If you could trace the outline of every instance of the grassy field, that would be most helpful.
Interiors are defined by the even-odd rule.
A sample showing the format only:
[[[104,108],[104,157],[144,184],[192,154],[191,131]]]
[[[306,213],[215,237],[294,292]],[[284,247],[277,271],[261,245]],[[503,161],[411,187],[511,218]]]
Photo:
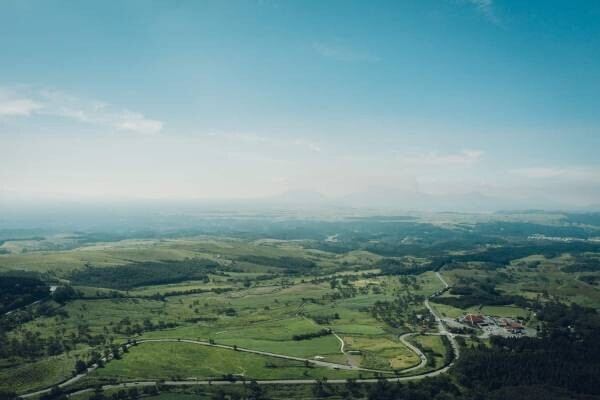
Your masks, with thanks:
[[[12,365],[3,365],[0,369],[0,390],[19,392],[26,390],[30,390],[41,389],[65,380],[71,377],[75,361],[79,356],[83,356],[88,353],[88,348],[82,348],[69,353],[56,356],[52,356],[38,361],[28,362],[27,361]]]
[[[85,268],[85,263],[97,266],[113,266],[150,260],[180,260],[189,257],[200,257],[217,261],[221,267],[219,272],[209,274],[208,280],[176,282],[117,291],[87,286],[76,286],[83,296],[63,305],[50,301],[44,302],[61,315],[41,316],[21,325],[20,330],[8,333],[16,338],[25,331],[47,340],[57,337],[100,337],[101,343],[95,350],[102,352],[112,344],[119,344],[131,338],[180,338],[213,341],[217,343],[304,358],[321,357],[325,360],[344,364],[350,362],[366,367],[390,370],[406,368],[418,363],[417,356],[395,339],[397,332],[371,316],[368,310],[376,301],[390,301],[400,292],[427,295],[438,289],[439,282],[432,273],[422,274],[410,286],[393,277],[363,277],[364,273],[375,274],[378,270],[370,267],[379,257],[360,250],[341,255],[303,248],[295,242],[267,241],[248,242],[232,239],[191,238],[178,240],[131,240],[82,246],[72,250],[0,255],[0,269],[23,269],[35,271],[52,271],[64,280],[75,269]],[[142,344],[86,379],[93,380],[115,378],[119,380],[184,377],[210,378],[230,373],[243,373],[257,379],[312,377],[357,377],[355,373],[317,368],[306,368],[303,364],[245,353],[176,343]],[[0,380],[11,383],[8,387],[19,392],[45,386],[69,377],[76,358],[70,354],[23,365],[15,370],[0,369]],[[278,268],[237,261],[237,257],[248,255],[266,257],[298,257],[313,261],[319,270],[310,275],[286,275]],[[341,352],[339,340],[333,334],[302,340],[294,340],[294,336],[320,331],[328,327],[344,337],[348,349],[360,351],[362,355],[349,358]],[[331,286],[333,279],[354,292],[350,297],[339,298],[339,291]],[[320,325],[313,319],[333,315],[334,319]],[[81,358],[88,359],[92,353],[90,348],[80,351]],[[360,265],[359,271],[339,269],[348,265]],[[214,292],[220,288],[228,288],[226,292]],[[32,375],[35,385],[27,381]],[[159,294],[170,296],[148,298]]]
[[[457,318],[466,314],[479,314],[497,317],[516,318],[527,318],[531,316],[532,312],[524,308],[511,305],[507,306],[493,306],[471,307],[464,309],[458,308],[443,304],[435,303],[430,303],[438,313],[443,316],[453,318]]]
[[[57,251],[35,251],[19,253],[0,254],[0,270],[20,270],[42,272],[50,271],[54,274],[60,276],[66,276],[74,270],[84,268],[86,264],[97,266],[113,266],[127,264],[133,262],[169,260],[182,260],[188,258],[212,259],[218,261],[222,260],[225,265],[231,257],[243,256],[247,255],[269,257],[303,257],[309,259],[313,259],[327,263],[327,259],[322,260],[313,252],[304,249],[297,245],[291,245],[284,243],[255,243],[232,239],[223,239],[215,240],[211,238],[201,237],[187,239],[157,240],[133,239],[116,242],[90,244],[81,246],[71,250]],[[251,269],[255,272],[260,269],[268,272],[269,268],[253,265]]]
[[[481,314],[486,315],[497,317],[518,318],[526,318],[531,316],[531,312],[523,308],[515,306],[484,306],[480,308],[472,308],[468,309],[468,312],[477,312]]]
[[[468,311],[462,309],[443,304],[431,302],[430,304],[433,308],[440,316],[444,317],[457,318],[465,314]]]
[[[446,364],[445,356],[446,352],[444,345],[440,336],[432,335],[415,335],[410,338],[411,342],[419,344],[423,349],[430,350],[430,352],[425,352],[429,359],[433,354],[433,365],[427,365],[424,370],[433,370],[438,369],[442,367]]]
[[[139,262],[161,262],[190,259],[212,260],[218,265],[199,278],[158,283],[151,281],[123,290],[78,285],[73,287],[82,293],[62,304],[48,299],[31,308],[33,318],[24,318],[17,328],[6,331],[7,340],[19,340],[29,335],[42,342],[60,338],[65,347],[59,355],[0,359],[0,388],[21,393],[60,382],[71,375],[77,357],[87,361],[92,357],[92,351],[103,352],[130,339],[192,339],[303,358],[322,357],[327,361],[389,371],[409,368],[419,363],[420,359],[397,339],[400,334],[427,330],[415,315],[428,315],[422,301],[443,287],[432,271],[416,275],[381,275],[377,264],[383,257],[363,250],[336,253],[317,250],[298,241],[190,237],[177,239],[134,239],[117,242],[79,245],[73,249],[47,250],[47,243],[8,243],[11,253],[0,255],[0,271],[15,270],[38,271],[61,285],[67,285],[74,270],[85,270],[87,264],[95,267],[134,266]],[[143,343],[133,348],[119,360],[114,360],[85,379],[82,384],[151,379],[221,378],[224,374],[241,374],[248,379],[347,378],[362,374],[323,368],[307,368],[304,363],[186,343]],[[484,268],[479,263],[467,262],[440,272],[450,284],[478,281],[494,283],[497,290],[503,294],[550,300],[555,298],[587,305],[600,305],[600,290],[562,269],[577,261],[567,254],[550,259],[535,255],[517,260],[502,269]],[[431,301],[431,305],[443,316],[455,318],[468,312],[503,317],[532,318],[532,311],[512,305],[457,308]],[[411,338],[431,354],[433,364],[426,369],[436,369],[444,364],[445,349],[439,336],[418,335]],[[376,305],[393,310],[392,317],[401,316],[400,323],[393,323],[373,311]],[[407,256],[401,259],[410,264],[426,263],[428,258]],[[311,262],[307,269],[293,270],[296,260]],[[332,333],[296,340],[300,336],[328,330]],[[340,342],[333,333],[340,336],[351,355],[342,353]],[[35,312],[48,307],[53,312]],[[179,394],[163,394],[160,398],[174,396]]]
[[[553,258],[548,258],[538,255],[531,256],[515,260],[502,271],[502,275],[497,271],[491,271],[479,268],[475,265],[471,265],[467,268],[458,268],[443,272],[448,277],[450,281],[455,282],[461,279],[477,279],[483,281],[489,279],[498,280],[497,289],[507,294],[522,296],[526,298],[546,301],[551,298],[567,303],[575,303],[595,308],[600,307],[600,291],[597,285],[590,284],[578,279],[582,273],[567,273],[562,269],[578,262],[567,253]]]
[[[98,370],[89,378],[114,378],[120,381],[127,380],[133,377],[137,379],[222,379],[223,375],[230,374],[243,376],[247,379],[287,379],[319,377],[336,378],[356,377],[357,373],[316,367],[306,367],[304,363],[225,349],[213,348],[186,343],[144,343],[132,348],[123,359],[110,362],[106,367]]]
[[[361,356],[360,365],[365,368],[382,369],[384,370],[389,369],[395,370],[408,368],[419,363],[418,356],[401,343],[389,337],[344,336],[343,339],[347,346],[347,351],[357,350],[361,352]]]

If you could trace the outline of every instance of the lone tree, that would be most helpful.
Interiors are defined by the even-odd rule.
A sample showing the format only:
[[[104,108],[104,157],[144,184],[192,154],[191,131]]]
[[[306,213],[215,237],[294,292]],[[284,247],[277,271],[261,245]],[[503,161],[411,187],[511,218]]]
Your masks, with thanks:
[[[260,400],[264,399],[262,388],[259,385],[255,380],[253,380],[249,383],[248,388],[249,392],[247,398],[250,400]]]
[[[78,359],[75,364],[75,374],[79,374],[85,372],[87,369],[87,365],[83,360],[79,359]]]

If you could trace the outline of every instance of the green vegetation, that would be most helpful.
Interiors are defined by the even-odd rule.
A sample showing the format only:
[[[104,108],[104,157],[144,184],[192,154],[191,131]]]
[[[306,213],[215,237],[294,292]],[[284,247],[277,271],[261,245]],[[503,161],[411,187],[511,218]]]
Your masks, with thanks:
[[[208,281],[208,273],[215,270],[218,264],[211,260],[197,260],[192,260],[155,262],[139,262],[113,267],[92,267],[86,265],[85,269],[74,272],[70,278],[76,284],[98,287],[103,287],[117,289],[130,289],[138,286],[168,284],[192,280],[201,280]]]
[[[278,268],[284,268],[289,273],[294,274],[298,274],[306,271],[315,268],[316,264],[312,261],[298,257],[289,257],[287,256],[276,258],[254,255],[239,256],[237,260],[259,265],[270,266]]]
[[[296,390],[308,397],[328,397],[385,398],[420,392],[445,398],[486,398],[506,394],[505,382],[516,387],[555,384],[571,395],[600,395],[600,389],[592,383],[598,376],[597,351],[592,336],[600,330],[593,311],[600,307],[599,245],[587,239],[597,236],[600,229],[592,224],[577,226],[560,225],[569,218],[528,215],[534,222],[515,221],[515,216],[497,215],[494,221],[474,222],[463,216],[439,216],[443,223],[417,218],[353,218],[330,221],[279,222],[233,221],[211,223],[211,231],[165,235],[148,232],[135,238],[122,233],[82,233],[44,237],[29,233],[24,240],[7,240],[2,246],[6,254],[0,254],[0,389],[21,394],[56,384],[100,362],[102,366],[64,390],[133,381],[205,379],[220,380],[319,379],[315,383]],[[540,337],[488,339],[480,328],[451,328],[463,350],[449,377],[417,385],[393,385],[382,381],[372,385],[351,381],[347,384],[330,384],[326,380],[371,378],[377,374],[358,368],[380,370],[386,376],[417,375],[442,368],[452,361],[453,353],[446,337],[426,334],[439,332],[434,318],[424,304],[426,298],[437,313],[453,319],[468,313],[518,319]],[[422,369],[401,373],[419,364],[421,358],[398,339],[404,333],[414,333],[409,339],[426,355],[427,363]],[[294,388],[261,386],[263,396],[294,398]],[[204,396],[247,395],[235,388],[196,388]],[[82,395],[97,400],[109,395],[124,400],[130,394],[117,389]],[[140,391],[137,395],[177,398],[191,393],[176,393],[157,386],[157,393]],[[567,236],[578,240],[547,240],[538,235]],[[509,365],[518,362],[520,378],[513,378]],[[435,272],[440,272],[452,287],[445,289]],[[56,400],[65,393],[46,394],[46,400]],[[549,364],[551,358],[567,360],[554,367]],[[567,380],[582,382],[580,389],[572,387]],[[251,353],[245,350],[272,353],[279,357]],[[581,363],[584,376],[572,372]],[[333,363],[330,367],[315,365],[317,361]],[[148,339],[169,339],[162,342],[143,342]],[[537,372],[527,376],[526,367]],[[555,379],[559,373],[569,378]]]
[[[600,365],[600,343],[597,336],[600,325],[600,317],[596,311],[575,305],[569,307],[559,303],[552,303],[544,306],[538,314],[538,319],[544,323],[539,338],[523,338],[519,339],[495,337],[491,340],[492,346],[466,349],[457,366],[457,374],[465,386],[479,390],[494,391],[506,386],[537,385],[550,385],[563,388],[573,392],[587,394],[597,394],[600,390],[600,381],[596,378]]]
[[[411,342],[417,346],[427,357],[427,365],[426,370],[435,370],[440,368],[447,364],[446,355],[446,347],[440,336],[434,335],[417,335],[411,338]]]
[[[10,273],[0,274],[0,314],[4,314],[10,311],[42,299],[49,296],[49,286],[36,276]]]
[[[280,359],[226,349],[214,348],[187,343],[151,343],[138,344],[130,350],[126,357],[109,363],[89,377],[93,379],[106,379],[115,378],[119,380],[126,380],[133,376],[142,380],[147,379],[186,379],[190,378],[205,379],[222,379],[230,374],[239,378],[252,379],[288,379],[312,377],[345,378],[358,376],[353,372],[337,371],[325,368],[307,366],[302,362]]]

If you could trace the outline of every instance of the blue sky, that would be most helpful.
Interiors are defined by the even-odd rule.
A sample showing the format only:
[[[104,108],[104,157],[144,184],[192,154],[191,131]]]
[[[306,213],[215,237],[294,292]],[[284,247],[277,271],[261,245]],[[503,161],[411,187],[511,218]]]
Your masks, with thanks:
[[[577,206],[600,202],[600,2],[586,1],[430,0],[408,1],[140,1],[106,2],[3,0],[0,4],[0,189],[6,198],[243,198],[267,196],[291,190],[311,190],[335,197],[377,186],[432,193],[480,192],[492,196],[557,199]]]

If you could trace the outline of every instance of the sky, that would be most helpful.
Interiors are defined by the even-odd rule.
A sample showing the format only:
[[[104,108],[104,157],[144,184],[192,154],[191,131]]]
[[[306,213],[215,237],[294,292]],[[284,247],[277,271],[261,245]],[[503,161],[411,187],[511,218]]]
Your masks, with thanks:
[[[535,0],[295,1],[271,0],[223,1],[60,1],[0,0],[0,196],[8,201],[101,200],[248,199],[272,196],[291,191],[312,191],[333,197],[382,188],[441,195],[479,192],[486,196],[527,199],[539,205],[548,200],[579,207],[600,203],[600,2]]]

